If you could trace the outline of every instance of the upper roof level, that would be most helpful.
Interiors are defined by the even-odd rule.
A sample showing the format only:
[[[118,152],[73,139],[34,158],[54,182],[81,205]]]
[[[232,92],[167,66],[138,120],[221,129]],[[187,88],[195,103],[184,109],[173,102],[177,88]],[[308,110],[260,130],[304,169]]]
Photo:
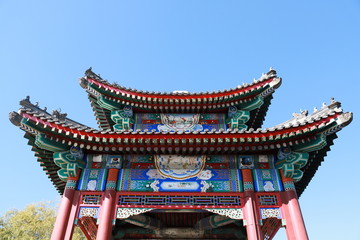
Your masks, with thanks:
[[[132,89],[123,87],[115,83],[112,84],[102,78],[98,75],[92,72],[91,68],[85,72],[85,76],[80,79],[80,85],[86,90],[100,128],[105,130],[113,128],[113,121],[111,121],[111,111],[117,109],[121,109],[129,105],[135,113],[226,113],[231,105],[241,109],[250,111],[250,120],[246,123],[249,128],[257,128],[261,127],[274,92],[281,84],[281,78],[276,76],[276,71],[272,69],[258,79],[249,84],[244,84],[233,89],[213,92],[207,92],[191,93],[184,91],[175,91],[170,93],[150,92]]]
[[[328,105],[324,104],[312,113],[305,111],[298,113],[294,113],[291,119],[273,127],[264,129],[252,127],[259,125],[265,115],[274,88],[279,86],[280,79],[276,78],[273,69],[250,87],[257,85],[256,93],[250,94],[251,98],[244,100],[237,99],[237,105],[230,105],[220,111],[205,110],[196,112],[183,112],[171,111],[171,107],[176,106],[175,102],[167,104],[168,111],[145,112],[136,106],[126,102],[116,105],[114,101],[108,101],[104,96],[112,91],[103,87],[112,86],[105,81],[95,77],[86,77],[81,80],[89,93],[89,97],[97,115],[98,121],[106,121],[105,125],[98,130],[79,123],[67,117],[67,114],[54,111],[50,113],[30,102],[29,96],[20,102],[21,107],[18,112],[10,112],[10,121],[24,131],[28,142],[44,170],[60,193],[65,189],[64,175],[69,174],[70,170],[58,165],[53,161],[56,153],[67,152],[74,148],[84,153],[103,154],[180,154],[184,155],[249,154],[272,154],[278,157],[276,167],[297,181],[295,185],[299,196],[302,193],[314,175],[333,143],[337,132],[352,121],[352,112],[343,112],[340,103],[332,99]],[[293,154],[284,159],[278,156],[285,148]],[[175,94],[158,94],[173,99],[186,96]],[[100,84],[99,91],[95,91],[92,85]],[[196,94],[187,95],[195,99]],[[222,92],[228,94],[234,90]],[[138,91],[128,91],[134,94]],[[81,161],[75,164],[81,165]],[[133,111],[138,114],[133,115]],[[209,95],[214,93],[205,93]],[[104,113],[109,115],[100,115]]]

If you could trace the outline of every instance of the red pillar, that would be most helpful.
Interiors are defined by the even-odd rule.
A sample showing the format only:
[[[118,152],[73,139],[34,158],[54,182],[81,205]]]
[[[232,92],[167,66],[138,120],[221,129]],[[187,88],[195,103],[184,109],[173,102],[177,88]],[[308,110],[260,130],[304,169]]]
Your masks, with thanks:
[[[116,202],[116,193],[115,188],[118,174],[119,170],[117,169],[109,169],[107,180],[106,189],[103,200],[101,206],[100,212],[98,229],[96,239],[99,240],[109,240],[111,236],[113,221],[114,214]]]
[[[245,201],[243,209],[244,220],[246,220],[246,225],[247,239],[250,240],[262,240],[262,234],[259,223],[259,215],[258,210],[256,206],[253,181],[252,172],[250,169],[242,169],[242,174],[244,185],[244,189]]]
[[[67,228],[64,240],[71,240],[72,238],[73,233],[75,225],[74,224],[74,220],[75,222],[77,210],[79,205],[80,193],[79,191],[75,191],[73,199],[73,201],[70,212]]]
[[[73,226],[73,222],[69,222],[70,213],[72,209],[72,205],[74,201],[75,191],[76,186],[78,178],[79,178],[79,173],[77,177],[69,177],[66,184],[63,194],[60,207],[58,213],[52,234],[51,239],[52,240],[58,240],[71,239],[71,235],[71,233],[67,235],[67,230],[72,232]],[[65,234],[69,238],[65,238]]]
[[[282,194],[282,210],[285,215],[287,240],[309,240],[307,233],[305,225],[298,200],[298,199],[293,181],[293,179],[289,178],[282,177],[283,182],[285,190]]]

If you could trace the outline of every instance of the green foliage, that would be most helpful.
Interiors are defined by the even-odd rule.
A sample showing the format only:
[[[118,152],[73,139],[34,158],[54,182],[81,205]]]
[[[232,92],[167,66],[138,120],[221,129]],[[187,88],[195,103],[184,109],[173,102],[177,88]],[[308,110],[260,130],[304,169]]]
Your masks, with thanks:
[[[41,240],[50,239],[56,217],[56,209],[49,204],[43,203],[39,203],[37,204],[32,204],[28,205],[25,209],[21,210],[14,209],[7,212],[2,216],[0,218],[0,239],[7,240]],[[78,228],[76,228],[73,235],[73,240],[79,240],[86,239]]]

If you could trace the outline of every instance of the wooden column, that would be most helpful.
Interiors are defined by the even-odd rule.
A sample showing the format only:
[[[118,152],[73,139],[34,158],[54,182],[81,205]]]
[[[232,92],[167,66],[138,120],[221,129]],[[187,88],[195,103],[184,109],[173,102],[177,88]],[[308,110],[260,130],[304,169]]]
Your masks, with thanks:
[[[76,201],[75,197],[76,193],[75,189],[77,184],[78,179],[80,174],[75,177],[68,177],[68,178],[62,198],[60,206],[52,234],[51,240],[58,240],[71,239],[73,228],[74,223],[68,220],[74,218],[71,218],[70,213],[76,214],[76,209],[74,212],[73,205],[74,201]]]
[[[76,214],[78,209],[79,204],[80,196],[81,195],[79,191],[75,191],[73,199],[73,201],[70,212],[68,221],[67,228],[64,239],[67,240],[71,240],[72,238],[73,233],[75,225],[74,223],[76,218]]]
[[[246,221],[246,225],[247,239],[250,240],[262,240],[262,234],[259,223],[259,215],[255,200],[254,187],[252,174],[252,170],[250,169],[242,169],[242,174],[244,185],[244,189],[245,201],[243,209],[244,220]]]
[[[299,240],[297,239],[305,240],[309,240],[307,233],[305,225],[298,200],[294,183],[292,178],[287,178],[282,176],[282,179],[285,190],[282,194],[282,210],[285,216],[286,226],[286,234],[288,240]]]
[[[113,219],[115,210],[116,200],[116,193],[115,188],[117,180],[119,169],[111,168],[110,167],[108,174],[105,194],[102,202],[100,212],[98,229],[96,239],[99,240],[109,240],[111,236],[113,224]]]

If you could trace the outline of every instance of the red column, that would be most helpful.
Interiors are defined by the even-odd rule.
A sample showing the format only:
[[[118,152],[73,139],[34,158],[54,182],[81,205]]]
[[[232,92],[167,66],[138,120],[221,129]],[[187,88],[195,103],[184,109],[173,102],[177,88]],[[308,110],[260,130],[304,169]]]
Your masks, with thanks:
[[[256,206],[253,181],[252,172],[250,169],[242,169],[242,174],[244,185],[244,189],[245,201],[243,209],[244,220],[246,220],[246,224],[247,238],[249,240],[262,240],[262,234],[259,223],[259,214]]]
[[[73,233],[75,225],[74,226],[74,222],[76,218],[76,214],[79,204],[80,197],[80,193],[79,191],[75,191],[73,199],[73,201],[70,212],[67,228],[64,240],[71,240],[72,238]]]
[[[52,240],[63,240],[65,239],[65,235],[70,236],[71,239],[71,232],[70,234],[66,234],[68,230],[69,231],[72,231],[73,226],[73,222],[69,222],[70,213],[72,209],[72,205],[74,201],[75,190],[77,182],[79,178],[79,173],[77,177],[69,177],[66,184],[63,194],[60,207],[58,213],[52,234],[51,239]],[[72,227],[67,227],[70,226]]]
[[[116,202],[116,193],[115,188],[119,169],[109,169],[107,180],[106,189],[103,200],[101,206],[100,212],[98,229],[96,239],[99,240],[109,240],[111,236],[113,220]]]
[[[285,190],[282,194],[282,210],[285,215],[286,225],[286,232],[288,240],[309,240],[307,233],[305,225],[298,200],[298,199],[293,181],[293,179],[289,178],[282,177],[282,179]]]

